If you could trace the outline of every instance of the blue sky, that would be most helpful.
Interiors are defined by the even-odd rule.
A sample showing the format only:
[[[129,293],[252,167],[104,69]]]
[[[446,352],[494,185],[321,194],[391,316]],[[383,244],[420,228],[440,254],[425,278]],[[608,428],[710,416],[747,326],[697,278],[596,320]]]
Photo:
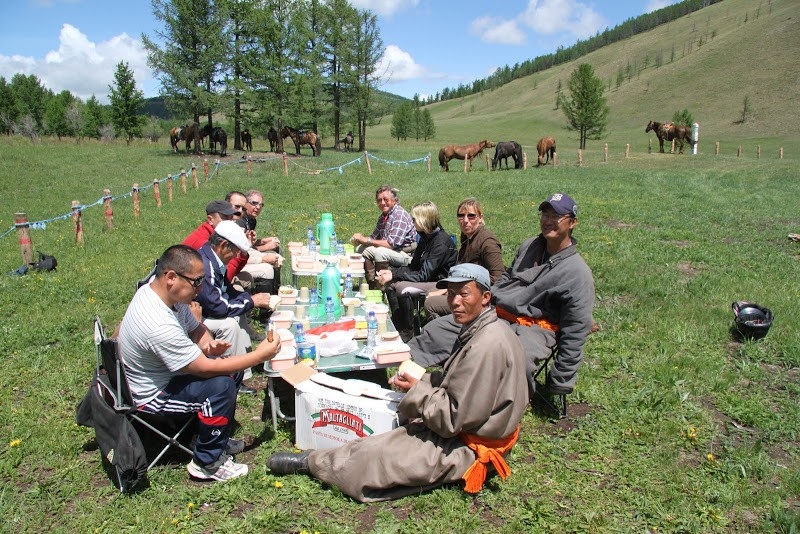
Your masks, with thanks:
[[[558,46],[567,46],[629,19],[676,2],[672,0],[507,0],[502,2],[482,0],[350,0],[355,7],[371,10],[376,14],[385,48],[382,66],[385,80],[380,89],[410,98],[416,93],[423,97],[486,77],[496,69],[555,51]],[[107,102],[108,85],[112,83],[116,64],[125,60],[134,72],[138,87],[149,97],[158,95],[159,85],[147,66],[141,39],[143,33],[153,37],[161,26],[153,16],[150,0],[11,0],[4,8],[5,27],[0,34],[0,75],[9,80],[15,73],[34,74],[49,88],[57,92],[66,89],[85,100],[93,94],[102,102]]]

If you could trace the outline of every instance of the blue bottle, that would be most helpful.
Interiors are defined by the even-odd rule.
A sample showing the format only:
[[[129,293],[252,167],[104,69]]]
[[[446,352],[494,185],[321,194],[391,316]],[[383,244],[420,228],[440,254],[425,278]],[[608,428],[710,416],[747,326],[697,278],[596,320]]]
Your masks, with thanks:
[[[353,284],[352,275],[348,272],[345,279],[345,287],[344,294],[346,298],[353,298]]]
[[[315,238],[314,231],[313,227],[308,227],[307,232],[307,239],[306,243],[308,248],[310,249],[312,241],[314,241]]]
[[[376,343],[378,328],[378,322],[374,311],[370,311],[368,316],[367,327],[367,346],[372,348],[375,347]]]
[[[312,287],[310,290],[309,295],[309,305],[314,305],[318,304],[319,298],[318,293],[316,288]]]
[[[330,236],[330,244],[331,242],[330,249],[331,255],[338,255],[337,240],[336,233],[332,232]]]
[[[335,313],[334,304],[332,297],[328,296],[326,300],[325,307],[325,321],[327,325],[336,321]],[[376,326],[377,329],[377,323]]]
[[[300,322],[296,325],[295,340],[297,344],[298,344],[302,343],[306,341],[306,338],[303,326]]]

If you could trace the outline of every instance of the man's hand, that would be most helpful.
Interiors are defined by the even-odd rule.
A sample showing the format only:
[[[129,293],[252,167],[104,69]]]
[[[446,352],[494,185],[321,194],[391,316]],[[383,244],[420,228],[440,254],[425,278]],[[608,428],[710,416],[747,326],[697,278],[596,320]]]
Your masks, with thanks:
[[[269,308],[270,299],[271,295],[268,293],[258,293],[250,295],[255,307],[260,308]]]
[[[251,244],[251,245],[254,244],[257,240],[256,234],[254,230],[247,230],[245,233],[247,237]]]
[[[351,244],[355,245],[366,244],[366,237],[361,233],[355,233],[351,238]]]
[[[202,312],[202,308],[198,301],[193,301],[189,304],[189,308],[192,314],[199,323],[203,322]]]
[[[220,356],[228,350],[231,346],[230,342],[222,340],[211,340],[206,346],[201,348],[203,352],[206,356]]]
[[[275,253],[267,253],[262,256],[262,262],[265,263],[270,264],[276,267],[280,267],[284,262],[284,258],[282,255]]]
[[[381,270],[376,273],[376,277],[379,283],[383,286],[387,285],[392,279],[392,271],[388,269],[384,269],[386,270]]]
[[[261,252],[275,250],[279,247],[280,243],[279,238],[275,237],[270,237],[266,238],[263,238],[259,240],[255,248]]]
[[[399,372],[389,379],[389,384],[392,385],[405,392],[409,391],[409,390],[420,381],[404,372]]]
[[[276,331],[271,342],[267,337],[256,347],[255,351],[260,357],[260,361],[262,362],[270,360],[276,356],[281,349],[281,342],[280,337]]]

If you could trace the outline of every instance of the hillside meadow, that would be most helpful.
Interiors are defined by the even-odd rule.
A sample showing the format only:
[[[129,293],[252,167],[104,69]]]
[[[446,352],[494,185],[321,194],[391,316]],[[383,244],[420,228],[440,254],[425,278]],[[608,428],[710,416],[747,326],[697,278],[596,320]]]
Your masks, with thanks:
[[[287,177],[272,154],[248,168],[234,152],[206,184],[199,159],[169,153],[168,145],[43,141],[38,146],[17,138],[0,138],[0,233],[13,225],[13,212],[25,211],[33,222],[68,214],[72,199],[92,205],[107,186],[118,199],[114,204],[115,229],[106,230],[101,206],[88,207],[83,211],[84,245],[76,246],[72,220],[63,218],[31,232],[35,248],[58,257],[58,272],[13,277],[6,274],[22,262],[14,231],[0,239],[0,309],[5,320],[0,328],[0,470],[2,530],[17,532],[57,531],[224,532],[790,532],[800,517],[799,411],[800,323],[797,312],[800,245],[787,240],[787,233],[798,231],[796,159],[634,153],[627,159],[615,155],[607,164],[594,152],[581,168],[561,157],[558,167],[490,172],[479,161],[472,173],[427,171],[424,162],[404,163],[422,157],[433,148],[396,146],[387,141],[374,151],[371,176],[364,164],[349,164],[357,155],[325,150],[321,158],[291,158]],[[249,476],[223,485],[205,485],[187,480],[184,458],[176,456],[149,473],[150,485],[132,496],[120,496],[104,473],[92,430],[74,425],[74,410],[89,382],[94,361],[91,320],[98,313],[110,328],[121,320],[135,284],[164,248],[183,239],[203,218],[205,204],[233,189],[259,188],[267,203],[259,228],[286,241],[298,239],[322,211],[332,211],[340,236],[371,229],[377,214],[372,193],[382,182],[398,186],[405,207],[426,199],[438,203],[446,230],[456,231],[455,208],[463,196],[474,195],[484,203],[488,225],[502,241],[507,263],[522,240],[538,232],[536,206],[552,191],[568,191],[580,206],[579,248],[596,276],[595,318],[601,330],[590,337],[567,421],[553,422],[536,409],[525,413],[520,441],[509,456],[513,474],[507,481],[493,480],[474,498],[451,486],[391,503],[360,506],[338,492],[302,476],[273,477],[264,466],[270,453],[293,446],[293,425],[282,422],[276,434],[262,419],[264,395],[240,400],[237,436],[250,445],[239,458],[252,466]],[[738,344],[730,335],[732,301],[744,299],[770,307],[777,318],[766,339]],[[132,183],[149,184],[194,162],[199,165],[200,188],[183,193],[177,183],[171,203],[162,184],[163,207],[155,208],[151,187],[142,191],[140,218],[135,220],[128,192]]]

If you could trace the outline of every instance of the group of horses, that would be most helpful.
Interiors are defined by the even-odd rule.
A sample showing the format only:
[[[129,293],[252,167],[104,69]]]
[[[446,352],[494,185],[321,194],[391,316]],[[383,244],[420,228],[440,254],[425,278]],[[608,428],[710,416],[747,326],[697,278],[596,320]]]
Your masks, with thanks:
[[[196,124],[173,127],[170,131],[170,141],[172,149],[174,153],[178,153],[178,145],[180,141],[185,141],[185,149],[187,153],[191,151],[191,146],[194,141],[196,134],[202,148],[203,141],[207,136],[209,139],[209,146],[212,152],[216,152],[218,142],[220,146],[220,156],[227,156],[227,135],[224,129],[220,127],[213,127],[207,124],[198,130],[199,125],[195,123]]]
[[[658,122],[650,120],[645,129],[645,133],[654,131],[659,141],[659,152],[664,154],[664,141],[671,142],[675,139],[679,144],[679,154],[683,154],[684,145],[684,141],[688,142],[691,147],[694,147],[695,142],[692,136],[692,129],[688,126],[682,126],[676,125],[670,122]]]
[[[468,160],[470,169],[472,169],[473,160],[487,148],[495,147],[495,153],[492,163],[492,171],[498,168],[502,169],[502,163],[505,162],[506,169],[509,170],[508,158],[512,158],[515,170],[523,167],[523,156],[521,144],[515,141],[502,141],[497,143],[487,140],[483,140],[479,142],[465,145],[448,145],[441,148],[438,155],[440,166],[443,171],[449,171],[449,161],[453,159]],[[537,145],[538,159],[537,166],[545,165],[555,157],[556,149],[556,143],[554,137],[542,137]]]

